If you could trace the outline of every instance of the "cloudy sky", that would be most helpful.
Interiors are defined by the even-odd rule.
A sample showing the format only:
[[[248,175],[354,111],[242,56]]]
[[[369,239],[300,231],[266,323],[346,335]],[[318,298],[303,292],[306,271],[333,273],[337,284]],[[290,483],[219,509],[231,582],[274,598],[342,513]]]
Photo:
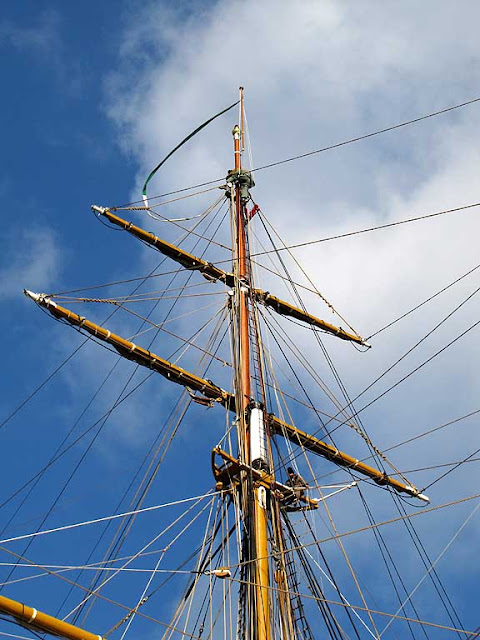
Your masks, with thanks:
[[[4,210],[0,264],[4,366],[1,423],[82,343],[81,337],[49,319],[22,297],[22,289],[60,291],[140,276],[157,266],[157,257],[131,240],[100,225],[90,212],[90,204],[113,205],[140,199],[142,182],[159,160],[196,126],[237,99],[238,87],[243,84],[254,168],[323,148],[480,97],[478,31],[480,9],[474,1],[447,2],[311,1],[154,2],[112,1],[75,3],[22,1],[6,3],[0,15],[3,151],[0,193]],[[255,173],[254,198],[286,244],[295,244],[478,203],[480,102],[419,123]],[[362,335],[369,336],[478,265],[478,208],[473,208],[406,225],[312,245],[293,250],[316,287]],[[370,436],[380,448],[388,447],[478,409],[478,327],[474,328],[361,414]],[[96,345],[87,345],[2,428],[2,451],[8,451],[2,470],[5,498],[45,464],[116,361]],[[131,473],[178,394],[159,378],[149,380],[104,430],[84,462],[85,475],[99,476],[105,499],[99,500],[91,480],[75,480],[47,523],[53,526],[115,511],[114,478],[123,467]],[[480,272],[476,271],[420,310],[372,339],[372,349],[365,354],[327,337],[325,343],[354,398],[478,288]],[[160,194],[223,177],[232,163],[230,131],[237,118],[234,110],[213,123],[173,157],[149,184],[149,194]],[[460,460],[478,449],[478,418],[474,417],[392,452],[391,458],[402,471]],[[356,402],[359,410],[477,322],[480,306],[474,295],[418,348]],[[478,536],[479,518],[472,518],[438,566],[466,629],[478,627],[469,591],[479,564],[464,551]],[[432,559],[439,555],[477,504],[473,501],[417,522]],[[36,528],[57,487],[84,449],[79,448],[27,503],[7,530],[12,535]],[[430,489],[433,505],[476,493],[476,463],[470,463]],[[128,363],[111,377],[82,425],[86,429],[112,404],[133,370]],[[187,452],[208,451],[218,438],[218,429],[204,440],[191,432],[203,415],[197,408],[181,441]],[[426,618],[450,624],[427,589],[422,596]],[[305,298],[311,312],[335,323],[340,322],[317,297]],[[289,295],[279,280],[260,270],[263,287],[281,296]],[[179,233],[134,213],[142,225],[174,240]],[[443,468],[412,475],[412,482],[424,487],[441,475]],[[172,488],[176,498],[197,494],[184,476]],[[186,454],[167,462],[167,479],[185,462]],[[346,432],[343,442],[363,455],[362,443]],[[203,490],[211,488],[207,463],[199,469]],[[345,530],[357,525],[345,518],[341,501],[335,507]],[[295,329],[298,344],[308,350],[308,336]],[[297,281],[306,282],[290,257],[288,265]],[[162,481],[154,498],[159,502],[169,493]],[[94,318],[103,321],[110,310],[91,309]],[[367,568],[359,559],[357,567],[371,589]],[[411,588],[425,574],[408,573]],[[188,320],[180,324],[184,335],[194,331]],[[5,523],[19,503],[5,507]],[[379,516],[388,513],[374,497]],[[326,462],[315,470],[327,473]],[[318,354],[318,368],[327,367]],[[471,565],[460,572],[460,562]]]

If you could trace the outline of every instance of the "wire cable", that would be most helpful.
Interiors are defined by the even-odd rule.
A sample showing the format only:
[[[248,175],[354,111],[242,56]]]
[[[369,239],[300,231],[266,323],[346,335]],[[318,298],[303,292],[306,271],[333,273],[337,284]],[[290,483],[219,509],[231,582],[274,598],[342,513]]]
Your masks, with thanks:
[[[470,209],[475,208],[480,206],[480,202],[474,203],[440,211],[428,214],[421,215],[406,219],[354,231],[318,239],[290,245],[262,252],[252,254],[252,257],[257,257],[269,253],[276,253],[280,251],[290,250],[296,248],[304,247],[329,241],[362,234],[415,222]]]
[[[470,100],[406,121],[366,134],[352,138],[321,148],[282,160],[270,163],[257,168],[252,168],[251,172],[263,170],[310,156],[322,153],[333,149],[349,145],[391,131],[413,124],[480,102],[480,96]],[[157,199],[198,188],[219,182],[224,180],[224,177],[205,182],[151,197],[150,200]],[[138,204],[143,202],[143,200],[138,200],[119,206],[123,207]]]
[[[467,106],[480,102],[480,96],[470,100],[412,119],[366,134],[352,138],[308,152],[279,161],[273,162],[262,166],[255,169],[255,171],[259,171],[277,166],[314,155],[371,138],[382,134],[388,132],[414,124],[461,108]]]

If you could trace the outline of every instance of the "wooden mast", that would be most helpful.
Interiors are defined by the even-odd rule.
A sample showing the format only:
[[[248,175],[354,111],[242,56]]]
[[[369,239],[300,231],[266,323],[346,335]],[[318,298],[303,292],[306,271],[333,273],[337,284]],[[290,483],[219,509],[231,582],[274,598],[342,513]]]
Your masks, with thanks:
[[[259,427],[257,423],[252,428],[251,393],[249,303],[251,283],[250,278],[250,267],[247,252],[246,225],[247,224],[246,203],[242,193],[243,176],[241,162],[241,152],[243,145],[244,133],[243,129],[244,113],[243,88],[240,86],[240,117],[241,129],[237,124],[232,131],[234,142],[234,198],[232,215],[234,216],[235,250],[233,270],[236,276],[236,319],[238,323],[238,374],[235,381],[239,388],[236,388],[238,425],[241,430],[240,439],[243,445],[245,461],[248,465],[252,462],[251,429]],[[246,483],[249,493],[246,501],[250,506],[250,526],[249,537],[252,542],[251,551],[254,556],[249,559],[252,563],[254,582],[251,595],[251,602],[253,602],[254,624],[257,640],[270,640],[271,634],[269,595],[270,591],[267,528],[267,488],[262,484],[254,481],[253,485]],[[259,437],[265,439],[266,435],[263,430]]]

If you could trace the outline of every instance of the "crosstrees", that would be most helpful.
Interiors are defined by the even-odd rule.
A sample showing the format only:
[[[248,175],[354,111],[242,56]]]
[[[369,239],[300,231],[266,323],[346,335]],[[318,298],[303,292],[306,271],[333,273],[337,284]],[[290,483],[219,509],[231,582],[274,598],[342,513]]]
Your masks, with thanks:
[[[209,380],[204,379],[181,368],[153,353],[125,339],[73,312],[63,307],[44,295],[25,291],[25,294],[50,312],[54,317],[65,320],[71,324],[80,328],[97,338],[112,345],[124,357],[159,373],[171,381],[202,394],[207,400],[221,404],[232,412],[236,410],[236,400],[233,394],[221,388]],[[270,414],[267,421],[273,434],[287,438],[293,443],[303,447],[341,466],[358,472],[371,478],[380,485],[390,486],[396,490],[428,502],[428,498],[422,494],[412,485],[407,485],[318,439]]]
[[[233,273],[226,272],[211,263],[193,255],[174,245],[163,240],[151,233],[116,215],[106,208],[93,205],[92,208],[96,213],[105,217],[112,223],[122,228],[134,236],[145,242],[187,269],[199,271],[207,280],[218,280],[230,287],[235,287],[235,277]],[[281,315],[289,316],[345,340],[368,346],[364,339],[360,336],[346,331],[327,322],[273,295],[255,287],[251,292],[254,299],[274,310]]]

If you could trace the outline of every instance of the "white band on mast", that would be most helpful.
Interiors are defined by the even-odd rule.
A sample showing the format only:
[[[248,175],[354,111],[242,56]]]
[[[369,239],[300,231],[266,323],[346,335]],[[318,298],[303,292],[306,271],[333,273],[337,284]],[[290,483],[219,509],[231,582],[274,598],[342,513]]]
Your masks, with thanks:
[[[252,407],[250,414],[250,447],[251,459],[250,463],[252,467],[258,469],[267,467],[267,454],[265,440],[265,430],[263,410],[258,407]]]

